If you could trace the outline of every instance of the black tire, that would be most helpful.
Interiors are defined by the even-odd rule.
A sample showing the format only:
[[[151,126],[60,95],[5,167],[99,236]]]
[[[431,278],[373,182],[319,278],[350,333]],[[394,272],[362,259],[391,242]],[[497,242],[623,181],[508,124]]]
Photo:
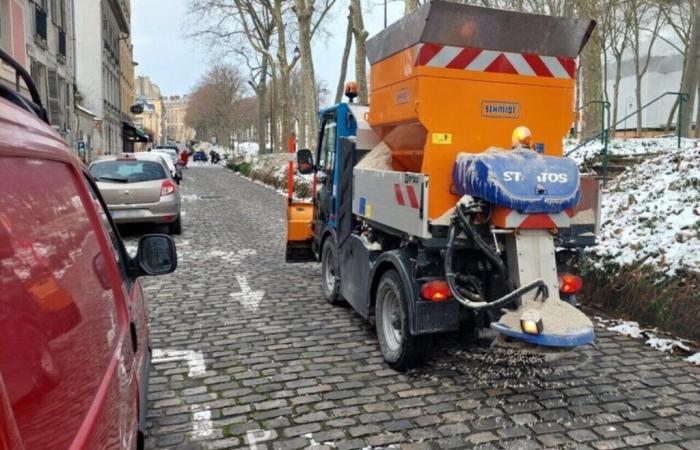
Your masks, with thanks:
[[[321,255],[321,285],[324,297],[329,304],[336,306],[341,305],[343,301],[340,295],[339,290],[338,266],[335,241],[332,237],[327,237],[323,243]]]
[[[407,296],[398,273],[394,270],[389,270],[382,275],[377,289],[375,315],[376,330],[383,358],[388,365],[397,370],[404,370],[422,364],[430,348],[431,336],[415,336],[410,334],[408,314]]]
[[[182,230],[182,226],[181,217],[179,214],[176,220],[176,221],[170,224],[169,225],[169,233],[174,235],[178,235],[181,234]]]

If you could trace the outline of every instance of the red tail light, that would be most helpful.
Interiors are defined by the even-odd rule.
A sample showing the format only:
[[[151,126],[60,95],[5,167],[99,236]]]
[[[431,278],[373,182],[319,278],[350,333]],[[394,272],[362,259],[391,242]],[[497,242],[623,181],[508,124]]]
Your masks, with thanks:
[[[568,274],[564,274],[559,277],[560,292],[566,294],[575,294],[581,290],[583,285],[582,280],[579,276]]]
[[[173,194],[176,192],[176,186],[174,182],[168,179],[168,180],[163,181],[160,194],[161,197],[168,195]]]
[[[430,281],[422,285],[421,290],[421,297],[426,300],[437,302],[445,301],[452,297],[452,295],[447,282],[444,280],[433,280],[435,281]]]

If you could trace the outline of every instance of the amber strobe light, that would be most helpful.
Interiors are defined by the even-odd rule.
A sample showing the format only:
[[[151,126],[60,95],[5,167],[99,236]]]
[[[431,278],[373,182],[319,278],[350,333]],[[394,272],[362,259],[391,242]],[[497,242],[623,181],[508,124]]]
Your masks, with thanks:
[[[562,274],[559,279],[560,292],[564,294],[574,294],[578,293],[581,289],[583,284],[582,279],[578,276],[570,274]]]
[[[358,95],[358,86],[356,82],[354,81],[348,81],[345,85],[345,95],[348,99],[351,104]]]
[[[445,280],[435,280],[424,283],[421,289],[421,297],[426,300],[430,301],[439,302],[448,300],[452,295],[448,285]]]
[[[523,148],[530,149],[531,147],[532,134],[529,128],[525,126],[519,126],[514,129],[512,135],[512,148]]]

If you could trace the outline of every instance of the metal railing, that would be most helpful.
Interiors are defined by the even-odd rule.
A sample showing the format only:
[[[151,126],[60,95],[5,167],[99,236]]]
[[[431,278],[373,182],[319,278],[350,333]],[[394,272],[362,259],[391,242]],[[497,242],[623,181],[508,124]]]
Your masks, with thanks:
[[[600,138],[604,142],[603,157],[603,184],[605,185],[607,181],[608,156],[608,142],[609,132],[628,119],[634,116],[639,112],[643,110],[667,96],[673,95],[678,98],[679,105],[676,125],[677,147],[681,148],[682,126],[682,115],[683,103],[689,100],[689,95],[682,92],[665,92],[618,121],[606,128],[604,126],[605,122],[603,109],[602,116],[602,120],[603,128],[601,132],[585,140],[571,150],[565,153],[565,156],[569,156],[594,140]],[[609,115],[609,102],[599,100],[595,100],[585,104],[577,110],[578,111],[592,103],[602,103],[607,110]]]

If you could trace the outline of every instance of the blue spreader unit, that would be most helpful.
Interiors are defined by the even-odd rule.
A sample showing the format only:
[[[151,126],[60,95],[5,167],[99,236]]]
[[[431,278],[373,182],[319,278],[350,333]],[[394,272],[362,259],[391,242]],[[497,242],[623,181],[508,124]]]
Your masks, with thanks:
[[[492,149],[479,154],[459,153],[453,169],[453,182],[459,195],[467,195],[526,214],[545,213],[557,213],[576,206],[580,198],[580,175],[576,162],[569,158],[542,155],[530,150],[510,150]]]
[[[491,328],[503,335],[533,344],[538,345],[552,347],[571,347],[583,345],[593,342],[595,335],[593,328],[586,328],[565,334],[556,334],[546,333],[535,335],[525,333],[521,330],[514,330],[503,324],[495,322],[491,322]]]

